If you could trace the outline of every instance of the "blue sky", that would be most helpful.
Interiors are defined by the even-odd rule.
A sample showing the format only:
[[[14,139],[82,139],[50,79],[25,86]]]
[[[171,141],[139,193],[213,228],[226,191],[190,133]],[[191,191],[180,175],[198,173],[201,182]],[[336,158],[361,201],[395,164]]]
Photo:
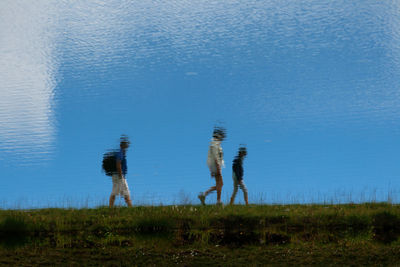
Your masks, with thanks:
[[[231,164],[239,144],[246,143],[249,153],[245,163],[245,179],[252,202],[283,203],[295,202],[387,200],[388,194],[398,202],[400,168],[397,163],[399,147],[399,100],[400,20],[395,11],[399,9],[396,3],[376,2],[351,3],[344,1],[299,1],[295,2],[275,1],[199,1],[195,3],[184,1],[143,1],[139,3],[112,1],[96,1],[71,3],[43,1],[35,4],[23,1],[5,1],[0,4],[1,19],[0,71],[0,137],[1,199],[3,207],[20,207],[105,204],[111,189],[111,180],[100,171],[102,154],[108,149],[117,147],[119,135],[130,135],[132,145],[128,153],[128,181],[135,204],[176,203],[187,197],[195,204],[197,192],[206,190],[212,184],[206,164],[208,146],[214,125],[219,123],[227,128],[228,138],[223,144],[225,159],[223,199],[227,199],[232,191]]]

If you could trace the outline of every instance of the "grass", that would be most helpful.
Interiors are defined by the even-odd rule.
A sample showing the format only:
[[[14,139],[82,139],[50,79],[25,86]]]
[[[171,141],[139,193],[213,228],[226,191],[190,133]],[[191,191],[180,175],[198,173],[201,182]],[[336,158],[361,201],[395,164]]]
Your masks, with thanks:
[[[140,206],[131,208],[59,209],[19,210],[0,210],[0,265],[34,265],[38,264],[85,265],[184,265],[258,265],[262,264],[297,265],[394,265],[400,261],[400,206],[386,203],[365,203],[363,204],[317,205],[252,205],[247,207],[239,205],[222,207],[185,205],[177,206]]]

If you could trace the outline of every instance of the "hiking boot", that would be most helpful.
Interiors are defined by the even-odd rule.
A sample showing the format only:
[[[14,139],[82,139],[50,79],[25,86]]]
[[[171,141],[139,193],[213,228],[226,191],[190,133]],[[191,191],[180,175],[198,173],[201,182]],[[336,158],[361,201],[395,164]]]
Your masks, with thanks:
[[[202,205],[205,205],[205,198],[206,198],[204,194],[202,193],[201,192],[198,196],[199,200],[200,200]]]

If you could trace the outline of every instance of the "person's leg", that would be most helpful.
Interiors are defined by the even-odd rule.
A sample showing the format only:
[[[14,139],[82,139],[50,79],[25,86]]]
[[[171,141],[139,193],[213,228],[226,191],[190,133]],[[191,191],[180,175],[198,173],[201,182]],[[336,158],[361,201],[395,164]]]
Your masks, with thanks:
[[[223,181],[222,176],[219,172],[215,177],[216,182],[217,198],[217,203],[221,203],[221,196],[223,184]]]
[[[238,184],[235,174],[232,175],[232,176],[234,184],[233,192],[231,197],[230,204],[232,205],[234,202],[234,200],[238,190]]]
[[[130,197],[130,193],[127,181],[125,178],[122,178],[121,183],[121,193],[124,197],[126,204],[130,207],[132,207],[132,202]]]
[[[132,207],[132,202],[130,196],[131,195],[125,195],[124,197],[126,204],[130,207]]]
[[[203,197],[205,197],[210,193],[218,189],[217,188],[216,186],[215,186],[213,186],[211,187],[201,195],[205,196]],[[212,175],[210,176],[215,178],[215,173],[214,169],[210,169],[211,174]]]
[[[216,186],[213,186],[211,187],[206,191],[204,192],[204,196],[206,196],[210,193],[218,189],[217,188]]]
[[[110,208],[114,206],[114,204],[116,196],[112,194],[111,193],[109,200],[109,206]]]
[[[248,202],[248,191],[246,185],[245,185],[243,180],[241,180],[238,182],[240,187],[243,192],[244,196],[244,198],[246,205],[250,204]]]
[[[115,174],[113,175],[112,176],[112,183],[113,185],[111,194],[109,200],[109,207],[113,207],[115,202],[116,196],[117,194],[118,196],[118,189],[119,191],[118,184],[118,180],[119,176]]]

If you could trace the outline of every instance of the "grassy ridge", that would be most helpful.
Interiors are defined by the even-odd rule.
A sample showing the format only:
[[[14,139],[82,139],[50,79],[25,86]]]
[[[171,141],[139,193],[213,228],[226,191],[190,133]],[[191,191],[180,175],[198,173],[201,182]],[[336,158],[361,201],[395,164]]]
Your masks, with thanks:
[[[3,247],[0,251],[0,264],[10,264],[21,263],[22,258],[26,259],[26,264],[47,263],[54,261],[60,263],[72,263],[76,260],[71,254],[79,254],[82,260],[89,265],[103,264],[108,265],[135,264],[139,265],[158,264],[166,265],[179,263],[193,265],[211,264],[238,265],[251,262],[255,264],[330,264],[394,264],[400,261],[400,206],[382,203],[331,205],[270,205],[238,206],[154,206],[129,208],[65,209],[47,209],[23,211],[13,210],[0,210],[0,243]],[[14,260],[13,255],[18,255],[18,263]]]

